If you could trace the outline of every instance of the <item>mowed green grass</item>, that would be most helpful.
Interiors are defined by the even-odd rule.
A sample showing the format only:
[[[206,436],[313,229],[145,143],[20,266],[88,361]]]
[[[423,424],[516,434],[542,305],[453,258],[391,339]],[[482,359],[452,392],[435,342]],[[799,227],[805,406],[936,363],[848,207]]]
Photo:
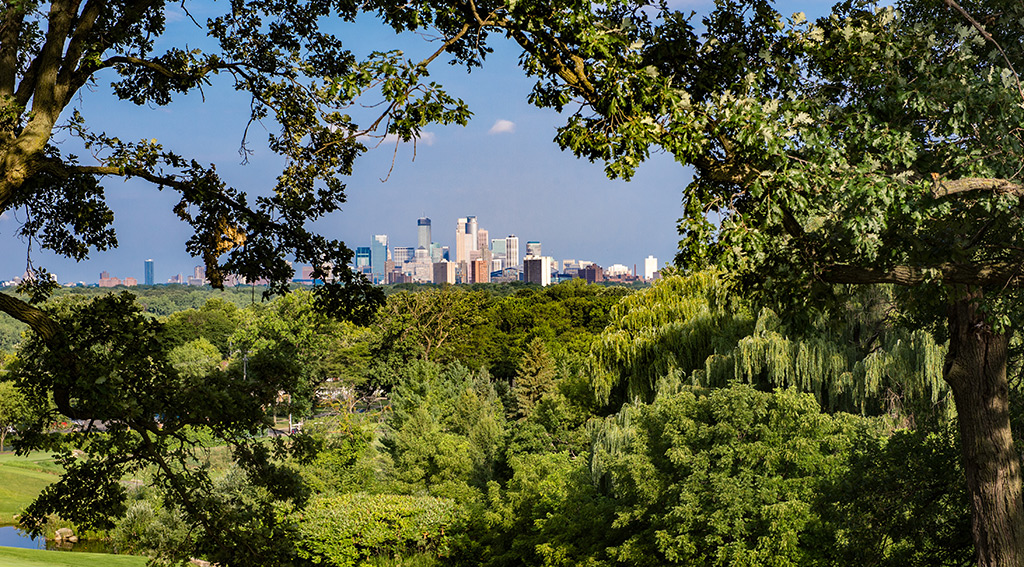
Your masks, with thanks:
[[[0,547],[0,567],[142,567],[146,565],[148,558],[135,556],[35,550],[4,547]]]
[[[23,456],[17,456],[12,453],[0,453],[0,524],[14,524],[15,518],[45,487],[58,479],[61,469],[52,459],[50,453],[38,452]]]

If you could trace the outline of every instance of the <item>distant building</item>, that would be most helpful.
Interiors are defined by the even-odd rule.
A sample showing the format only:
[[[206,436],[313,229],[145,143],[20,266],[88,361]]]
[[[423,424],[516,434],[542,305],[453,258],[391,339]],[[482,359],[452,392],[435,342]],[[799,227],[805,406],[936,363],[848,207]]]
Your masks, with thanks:
[[[417,220],[417,232],[418,236],[416,249],[421,247],[429,250],[432,242],[431,227],[431,220],[426,217],[422,217]]]
[[[620,264],[614,264],[604,270],[606,277],[616,277],[628,275],[630,274],[630,270],[627,266]]]
[[[123,285],[130,287],[133,287],[138,285],[137,279],[133,277],[128,277],[123,281]]]
[[[489,234],[486,229],[478,228],[476,238],[476,249],[482,251],[489,251],[489,246],[488,244],[489,240]]]
[[[522,274],[518,268],[514,267],[507,267],[499,271],[491,273],[490,278],[492,283],[508,283],[520,281],[522,280]]]
[[[104,288],[109,288],[117,286],[122,284],[121,280],[116,277],[111,277],[107,271],[102,271],[99,279],[98,286]]]
[[[653,280],[658,269],[658,263],[657,259],[653,255],[649,255],[644,262],[644,280]]]
[[[173,276],[167,280],[168,285],[169,284],[183,284],[184,280],[182,274],[178,274],[174,276]]]
[[[466,232],[469,236],[468,240],[469,250],[478,250],[478,231],[479,229],[476,215],[471,215],[467,217]]]
[[[550,285],[551,281],[551,257],[546,257],[528,256],[523,259],[523,265],[524,281],[531,283],[535,283],[544,286]]]
[[[438,284],[456,284],[456,265],[452,262],[444,261],[433,264],[433,283]]]
[[[517,267],[521,266],[519,252],[519,239],[514,235],[510,235],[505,239],[506,243],[506,267]]]
[[[579,277],[586,280],[590,284],[604,282],[604,276],[602,268],[598,265],[594,263],[588,263],[587,265],[579,269]]]
[[[396,266],[401,266],[407,262],[412,261],[415,257],[415,247],[402,247],[396,246],[392,248],[392,259]]]
[[[386,282],[386,275],[388,271],[386,264],[390,258],[388,247],[388,235],[374,235],[370,247],[371,251],[370,255],[371,267],[371,281],[374,283],[382,283]]]
[[[473,283],[486,283],[490,282],[490,272],[488,263],[481,259],[482,260],[476,260],[470,263],[471,281]]]
[[[152,286],[155,282],[154,275],[154,261],[151,259],[146,259],[144,266],[144,284],[148,286]]]
[[[469,252],[471,248],[466,237],[468,229],[468,223],[467,218],[458,218],[457,220],[455,233],[456,253],[455,262],[463,262],[468,260]]]
[[[540,241],[528,241],[526,244],[526,255],[529,256],[539,257],[542,256],[542,249]]]
[[[371,266],[371,247],[357,247],[355,253],[355,266],[358,271],[362,271],[362,268],[366,268]]]

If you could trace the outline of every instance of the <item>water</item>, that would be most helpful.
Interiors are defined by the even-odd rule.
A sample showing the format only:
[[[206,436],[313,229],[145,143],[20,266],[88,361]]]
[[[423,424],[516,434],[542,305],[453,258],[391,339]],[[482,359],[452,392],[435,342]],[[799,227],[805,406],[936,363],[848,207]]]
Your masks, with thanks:
[[[60,546],[54,541],[47,541],[43,538],[31,538],[15,526],[1,526],[0,531],[0,546],[33,549],[89,552],[96,553],[112,553],[110,547],[105,541],[85,541],[74,544],[68,544]]]

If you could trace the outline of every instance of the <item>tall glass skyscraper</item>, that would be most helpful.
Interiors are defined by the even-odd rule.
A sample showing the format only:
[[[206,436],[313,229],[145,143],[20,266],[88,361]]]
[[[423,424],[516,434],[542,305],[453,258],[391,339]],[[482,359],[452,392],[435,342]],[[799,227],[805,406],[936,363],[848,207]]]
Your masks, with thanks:
[[[431,230],[431,218],[423,217],[417,220],[418,232],[417,248],[421,247],[429,251],[431,246],[432,239]]]
[[[380,283],[385,280],[386,274],[386,263],[388,259],[388,235],[374,235],[371,244],[371,256],[370,254],[372,278],[374,283]]]
[[[154,261],[151,259],[147,259],[145,262],[144,277],[144,285],[150,286],[154,285]]]

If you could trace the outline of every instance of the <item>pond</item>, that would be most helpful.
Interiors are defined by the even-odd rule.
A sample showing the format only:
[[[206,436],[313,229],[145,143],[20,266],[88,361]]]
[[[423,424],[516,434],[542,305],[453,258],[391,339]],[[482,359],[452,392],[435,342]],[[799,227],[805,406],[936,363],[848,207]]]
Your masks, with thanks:
[[[112,553],[110,547],[105,541],[84,541],[74,544],[59,545],[53,541],[48,541],[43,538],[31,538],[15,526],[0,526],[0,546],[33,549],[91,552],[96,553]]]

